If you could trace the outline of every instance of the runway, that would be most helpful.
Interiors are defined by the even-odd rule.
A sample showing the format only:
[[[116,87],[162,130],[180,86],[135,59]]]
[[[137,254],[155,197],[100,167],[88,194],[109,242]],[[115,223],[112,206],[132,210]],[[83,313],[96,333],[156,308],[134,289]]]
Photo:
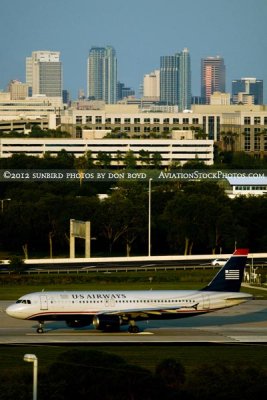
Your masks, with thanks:
[[[0,301],[0,344],[63,344],[110,343],[209,343],[233,344],[242,343],[267,343],[267,300],[252,300],[241,305],[220,311],[195,317],[176,320],[164,321],[152,321],[137,323],[141,330],[140,334],[129,334],[127,331],[127,326],[123,326],[120,332],[110,333],[106,333],[97,331],[91,326],[79,329],[71,329],[66,326],[64,322],[47,322],[45,325],[45,332],[42,334],[36,334],[36,322],[19,320],[9,317],[5,312],[6,307],[14,302]]]

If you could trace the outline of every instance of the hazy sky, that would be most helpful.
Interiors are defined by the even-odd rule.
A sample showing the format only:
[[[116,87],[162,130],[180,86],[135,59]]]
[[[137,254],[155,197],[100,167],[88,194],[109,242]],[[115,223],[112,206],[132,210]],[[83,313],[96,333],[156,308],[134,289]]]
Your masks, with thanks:
[[[265,101],[267,104],[267,0],[1,0],[0,17],[0,89],[5,89],[8,82],[12,79],[25,80],[25,57],[35,50],[52,50],[61,52],[64,74],[64,88],[70,90],[72,98],[76,98],[79,88],[86,88],[86,66],[89,49],[93,46],[102,46],[111,45],[116,49],[118,62],[118,80],[134,88],[137,92],[144,75],[158,68],[161,55],[171,55],[186,47],[190,50],[192,70],[192,95],[200,95],[200,62],[202,57],[219,55],[225,58],[226,69],[227,91],[231,91],[231,83],[232,79],[250,76],[264,80]]]

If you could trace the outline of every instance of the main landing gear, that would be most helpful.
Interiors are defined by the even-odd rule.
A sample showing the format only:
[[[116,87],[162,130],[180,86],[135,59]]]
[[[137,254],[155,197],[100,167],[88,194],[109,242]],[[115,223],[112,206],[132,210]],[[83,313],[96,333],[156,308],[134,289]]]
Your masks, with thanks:
[[[39,323],[39,325],[36,331],[38,334],[44,333],[44,328],[43,330],[44,322],[42,321],[38,321]]]
[[[140,332],[140,330],[138,326],[136,324],[135,326],[135,321],[130,321],[128,329],[129,334],[130,333],[135,333],[135,334]]]

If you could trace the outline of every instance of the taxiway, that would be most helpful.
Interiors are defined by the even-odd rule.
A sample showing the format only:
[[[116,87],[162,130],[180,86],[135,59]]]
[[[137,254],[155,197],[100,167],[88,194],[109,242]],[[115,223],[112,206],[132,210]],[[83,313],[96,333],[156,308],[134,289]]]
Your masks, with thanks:
[[[98,332],[91,326],[79,329],[71,329],[66,326],[64,322],[49,322],[45,324],[45,332],[42,334],[36,334],[36,321],[29,321],[17,320],[10,317],[5,313],[6,307],[14,302],[0,301],[0,344],[50,344],[55,343],[59,344],[102,343],[222,343],[267,343],[267,300],[253,300],[241,305],[220,311],[214,312],[209,314],[191,318],[166,321],[155,321],[143,322],[138,324],[141,329],[140,334],[129,334],[126,327],[122,327],[121,332],[111,333]]]

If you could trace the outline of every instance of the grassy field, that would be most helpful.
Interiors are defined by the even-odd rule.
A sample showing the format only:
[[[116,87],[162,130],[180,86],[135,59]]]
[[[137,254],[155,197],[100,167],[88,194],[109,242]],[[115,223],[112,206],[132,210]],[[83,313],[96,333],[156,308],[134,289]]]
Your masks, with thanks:
[[[243,366],[247,365],[251,366],[267,368],[267,346],[236,345],[172,345],[123,345],[112,345],[64,346],[0,346],[0,370],[10,371],[16,368],[20,368],[28,369],[28,365],[23,362],[23,355],[27,353],[33,353],[38,357],[40,369],[45,369],[51,365],[62,353],[73,349],[77,349],[83,351],[99,351],[119,356],[131,364],[154,371],[157,364],[167,358],[173,358],[179,361],[189,370],[193,368],[197,365],[206,364],[224,364],[228,366]]]
[[[107,274],[103,273],[77,274],[42,274],[28,275],[24,274],[18,275],[6,275],[4,274],[0,276],[0,300],[14,300],[27,293],[45,290],[141,290],[165,290],[172,289],[176,290],[193,289],[201,289],[212,279],[217,270],[182,270],[180,271],[162,271],[116,272]],[[253,294],[255,296],[263,299],[267,299],[267,291],[263,291],[256,289],[242,288],[242,291]]]

